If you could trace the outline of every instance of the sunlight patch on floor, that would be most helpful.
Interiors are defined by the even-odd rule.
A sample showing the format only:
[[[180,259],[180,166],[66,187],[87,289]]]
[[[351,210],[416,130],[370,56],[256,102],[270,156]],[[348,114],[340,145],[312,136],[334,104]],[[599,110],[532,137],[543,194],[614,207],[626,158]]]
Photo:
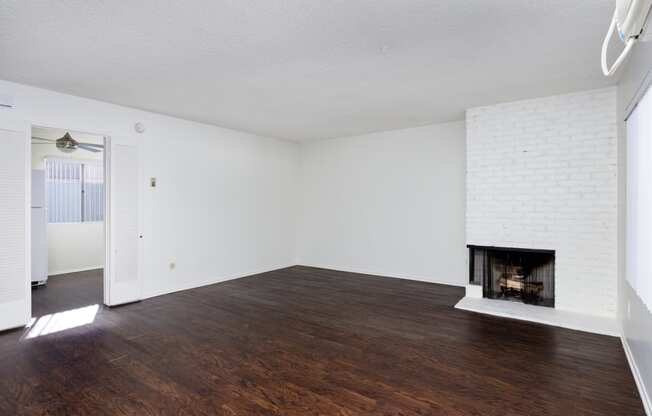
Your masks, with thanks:
[[[24,339],[30,339],[50,334],[59,332],[89,324],[93,322],[99,310],[99,304],[84,307],[56,313],[43,316],[39,318],[32,318],[28,326],[28,332]]]

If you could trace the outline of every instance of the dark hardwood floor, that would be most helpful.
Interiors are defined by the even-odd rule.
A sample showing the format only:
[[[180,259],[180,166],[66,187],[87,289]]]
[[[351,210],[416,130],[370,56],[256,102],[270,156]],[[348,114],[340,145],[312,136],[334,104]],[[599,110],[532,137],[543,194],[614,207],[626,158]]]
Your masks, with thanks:
[[[45,315],[95,304],[102,304],[102,287],[103,269],[93,270],[59,275],[49,277],[47,286],[40,286],[32,289],[32,315],[35,317],[40,317]]]
[[[645,415],[619,339],[461,311],[452,307],[464,295],[461,288],[303,267],[295,267],[172,294],[117,308],[99,308],[92,323],[29,338],[29,330],[0,334],[0,415],[502,415]],[[61,292],[51,297],[77,309],[70,278],[48,288]]]

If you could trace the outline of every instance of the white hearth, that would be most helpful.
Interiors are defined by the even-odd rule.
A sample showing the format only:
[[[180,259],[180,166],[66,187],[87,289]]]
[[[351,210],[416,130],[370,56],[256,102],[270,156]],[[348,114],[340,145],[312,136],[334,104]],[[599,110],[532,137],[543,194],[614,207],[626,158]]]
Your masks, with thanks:
[[[455,308],[468,311],[492,315],[500,317],[522,320],[571,329],[613,336],[620,336],[619,326],[615,318],[597,316],[545,307],[529,305],[521,303],[501,300],[495,300],[475,297],[467,295],[456,304]]]

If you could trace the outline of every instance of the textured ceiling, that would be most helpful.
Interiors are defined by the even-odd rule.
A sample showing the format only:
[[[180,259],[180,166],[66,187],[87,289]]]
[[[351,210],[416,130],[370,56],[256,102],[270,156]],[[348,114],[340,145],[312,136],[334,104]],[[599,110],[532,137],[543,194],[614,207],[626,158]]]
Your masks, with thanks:
[[[330,0],[185,0],[133,0],[128,2],[93,0],[44,1],[4,0],[0,2],[0,78],[59,91],[265,135],[296,140],[336,137],[462,119],[465,108],[511,100],[605,86],[615,81],[601,77],[599,65],[600,45],[614,8],[614,0]]]

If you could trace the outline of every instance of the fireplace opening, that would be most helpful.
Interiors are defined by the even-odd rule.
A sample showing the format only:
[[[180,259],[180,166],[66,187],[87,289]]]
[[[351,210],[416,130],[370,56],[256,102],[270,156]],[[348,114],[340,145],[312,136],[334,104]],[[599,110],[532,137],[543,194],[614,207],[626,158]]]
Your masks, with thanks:
[[[542,250],[495,247],[475,246],[469,245],[470,255],[470,284],[482,285],[484,298],[507,300],[542,306],[554,307],[554,284],[555,252],[551,250]]]

